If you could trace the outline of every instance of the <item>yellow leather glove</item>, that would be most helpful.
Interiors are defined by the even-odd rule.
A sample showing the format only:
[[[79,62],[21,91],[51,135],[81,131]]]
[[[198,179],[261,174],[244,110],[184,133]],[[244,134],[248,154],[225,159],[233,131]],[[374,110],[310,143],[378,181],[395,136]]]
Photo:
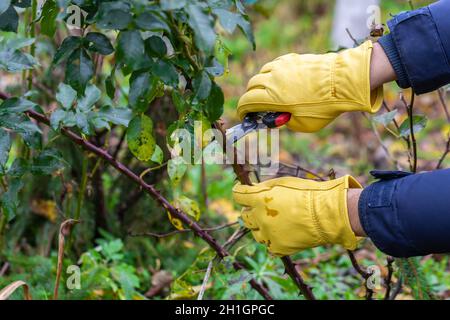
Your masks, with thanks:
[[[286,177],[270,180],[251,186],[237,184],[233,189],[233,194],[235,201],[243,206],[242,216],[245,226],[251,230],[256,241],[267,245],[269,251],[278,256],[290,255],[301,250],[327,244],[340,244],[346,248],[351,250],[355,249],[358,240],[351,227],[347,209],[347,189],[352,188],[363,188],[353,177],[347,175],[338,179],[323,182],[319,182],[291,177]]]
[[[359,47],[342,51],[338,53],[330,53],[321,55],[303,54],[289,54],[282,56],[263,66],[259,74],[250,79],[247,88],[247,92],[240,98],[237,111],[242,120],[247,113],[268,111],[287,112],[293,114],[287,125],[291,130],[303,132],[315,132],[326,126],[343,112],[352,111],[366,111],[372,113],[377,112],[382,104],[383,96],[383,87],[371,92],[370,87],[370,64],[373,45],[371,41],[367,41]]]

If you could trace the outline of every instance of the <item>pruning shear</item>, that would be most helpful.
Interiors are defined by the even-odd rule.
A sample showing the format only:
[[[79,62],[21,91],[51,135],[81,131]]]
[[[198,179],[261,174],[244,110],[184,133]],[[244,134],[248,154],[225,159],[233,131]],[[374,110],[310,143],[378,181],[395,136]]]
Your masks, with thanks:
[[[226,131],[226,140],[230,145],[235,143],[250,133],[260,129],[277,128],[282,126],[288,122],[291,117],[291,113],[275,112],[260,112],[256,113],[250,113],[246,115],[241,124],[239,124],[231,128]]]

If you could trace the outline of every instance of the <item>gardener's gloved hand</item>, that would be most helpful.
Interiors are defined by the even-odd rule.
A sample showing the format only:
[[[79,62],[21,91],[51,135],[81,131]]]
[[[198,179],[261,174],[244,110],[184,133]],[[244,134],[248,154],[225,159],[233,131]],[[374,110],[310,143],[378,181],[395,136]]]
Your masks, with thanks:
[[[352,176],[345,176],[335,180],[319,182],[291,177],[286,177],[270,180],[251,186],[237,184],[232,191],[235,201],[243,206],[242,218],[247,228],[251,230],[256,241],[267,245],[270,252],[279,256],[290,255],[301,250],[327,244],[340,244],[351,250],[355,249],[358,240],[351,227],[347,210],[347,189],[352,188],[363,188]]]
[[[249,81],[246,92],[239,101],[237,112],[242,120],[247,113],[270,111],[288,112],[293,115],[287,125],[292,130],[303,132],[315,132],[326,126],[343,112],[352,111],[365,111],[373,113],[378,111],[382,103],[383,97],[383,91],[382,87],[371,92],[370,87],[370,64],[373,45],[370,40],[358,47],[339,52],[320,55],[304,54],[290,54],[282,56],[263,66],[259,74],[255,76]]]

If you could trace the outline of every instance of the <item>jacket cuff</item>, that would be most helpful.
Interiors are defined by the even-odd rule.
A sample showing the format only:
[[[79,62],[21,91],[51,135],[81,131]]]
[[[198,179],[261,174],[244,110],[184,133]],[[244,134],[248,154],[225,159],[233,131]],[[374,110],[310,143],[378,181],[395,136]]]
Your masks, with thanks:
[[[366,234],[370,238],[377,248],[386,254],[396,257],[408,257],[420,255],[420,253],[411,243],[405,233],[400,217],[405,213],[398,213],[397,197],[398,189],[397,184],[402,180],[401,176],[409,174],[396,171],[378,172],[370,172],[375,177],[381,179],[364,189],[360,197],[358,204],[360,222]]]
[[[450,222],[449,207],[450,191],[448,187],[450,179],[450,169],[446,169],[417,174],[398,171],[374,171],[370,173],[379,181],[372,184],[363,191],[359,200],[359,215],[362,227],[375,245],[383,252],[395,257],[402,257],[421,256],[433,253],[450,253]]]
[[[397,78],[397,82],[400,87],[404,89],[412,87],[410,82],[404,66],[402,63],[400,55],[391,34],[389,34],[379,38],[378,42],[382,47],[386,54],[396,74]]]

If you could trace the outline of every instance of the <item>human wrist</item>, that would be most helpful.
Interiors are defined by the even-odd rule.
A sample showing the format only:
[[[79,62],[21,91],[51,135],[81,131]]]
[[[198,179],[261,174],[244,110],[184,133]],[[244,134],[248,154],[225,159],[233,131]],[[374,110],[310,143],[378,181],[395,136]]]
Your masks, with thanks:
[[[396,74],[393,67],[386,54],[382,46],[378,43],[374,43],[372,52],[370,72],[370,84],[371,90],[374,90],[386,83],[396,80]]]
[[[351,227],[353,231],[357,237],[365,237],[367,236],[361,224],[359,216],[358,205],[359,199],[363,190],[364,189],[349,189],[347,193],[347,207],[348,215]]]

